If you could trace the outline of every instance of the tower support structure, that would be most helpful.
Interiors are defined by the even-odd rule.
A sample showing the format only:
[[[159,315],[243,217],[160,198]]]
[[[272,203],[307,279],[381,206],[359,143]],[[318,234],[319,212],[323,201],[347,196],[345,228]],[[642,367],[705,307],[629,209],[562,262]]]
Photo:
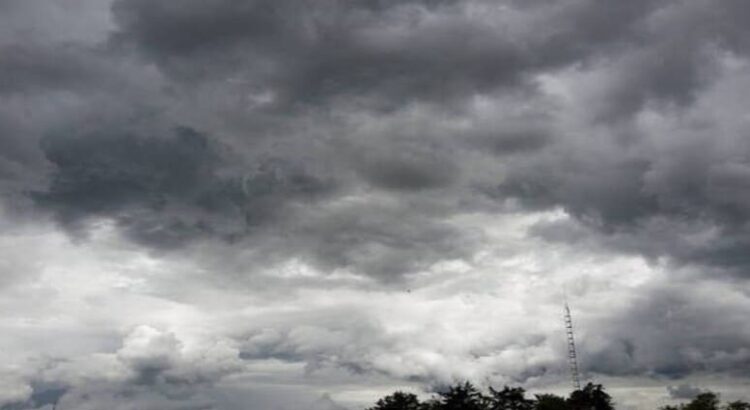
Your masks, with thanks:
[[[568,355],[568,359],[571,377],[571,380],[574,390],[579,390],[581,389],[579,373],[579,369],[574,334],[572,318],[568,304],[565,301],[564,310],[564,316],[567,340]]]

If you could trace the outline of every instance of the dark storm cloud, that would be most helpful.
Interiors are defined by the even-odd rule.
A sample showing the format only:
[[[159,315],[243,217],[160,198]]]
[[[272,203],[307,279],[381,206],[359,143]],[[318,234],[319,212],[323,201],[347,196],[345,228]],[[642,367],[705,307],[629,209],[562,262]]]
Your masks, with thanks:
[[[30,398],[26,401],[7,404],[0,406],[0,409],[5,410],[11,410],[34,409],[42,407],[46,405],[54,405],[59,402],[61,398],[67,393],[68,387],[57,383],[35,382],[31,384],[32,390]]]
[[[550,140],[549,134],[543,130],[537,130],[532,128],[527,130],[510,130],[493,135],[481,135],[478,139],[478,146],[481,148],[488,148],[490,151],[499,155],[505,155],[536,151],[546,145]]]
[[[560,206],[586,226],[604,235],[596,240],[605,245],[654,257],[669,256],[679,263],[694,263],[723,268],[745,275],[748,262],[746,249],[749,243],[750,204],[748,197],[747,159],[750,152],[745,143],[734,144],[732,154],[718,152],[705,142],[689,143],[675,142],[671,151],[660,155],[649,152],[639,158],[621,159],[616,152],[586,150],[566,153],[563,159],[545,160],[516,167],[500,187],[501,193],[518,199],[527,206],[542,207]],[[562,231],[559,221],[545,228],[539,225],[533,232],[552,240],[566,241],[575,229]]]
[[[250,87],[271,88],[278,103],[285,107],[307,103],[321,103],[338,96],[360,99],[365,96],[379,96],[378,103],[386,107],[421,98],[445,100],[499,84],[518,82],[520,50],[501,38],[489,27],[478,26],[457,15],[444,21],[420,23],[421,7],[429,2],[382,3],[325,1],[313,3],[293,1],[267,2],[216,1],[211,3],[191,2],[178,7],[139,1],[121,1],[114,6],[114,13],[122,29],[112,38],[115,44],[134,45],[176,78],[222,79],[231,76],[241,77]],[[457,7],[444,4],[435,8],[460,11]]]
[[[723,268],[744,275],[748,264],[746,255],[750,206],[746,196],[748,151],[743,135],[749,131],[743,123],[728,135],[719,131],[720,125],[712,120],[694,120],[666,130],[652,131],[645,127],[624,128],[613,124],[604,132],[591,129],[591,135],[557,139],[561,144],[542,155],[518,161],[509,167],[508,176],[499,188],[501,195],[518,199],[522,205],[534,208],[561,207],[586,226],[604,234],[598,241],[651,257],[668,256],[680,263],[695,263]],[[649,11],[636,25],[639,30],[620,38],[630,38],[625,47],[604,64],[605,79],[594,93],[596,99],[581,102],[598,105],[587,109],[595,120],[622,121],[646,110],[689,112],[696,101],[721,76],[718,68],[721,54],[730,51],[744,58],[748,51],[735,41],[746,28],[727,14],[746,15],[746,6],[736,3],[724,3],[715,8],[703,3],[670,2]],[[539,234],[565,241],[553,228]],[[684,234],[702,232],[707,236],[686,241]]]
[[[447,187],[456,182],[460,175],[460,169],[446,146],[437,141],[431,143],[425,141],[426,137],[422,135],[412,136],[399,136],[379,135],[372,136],[374,141],[366,141],[360,144],[348,146],[345,151],[348,155],[351,165],[362,179],[373,186],[395,191],[408,192],[414,192]]]
[[[616,323],[605,319],[597,321],[586,336],[590,350],[585,359],[587,369],[593,372],[612,375],[643,374],[659,378],[678,379],[694,373],[717,373],[746,374],[750,366],[750,353],[746,348],[750,333],[744,319],[748,298],[734,297],[724,301],[713,300],[712,293],[704,289],[721,289],[711,282],[703,283],[687,282],[680,285],[667,285],[653,290],[639,297],[628,311],[617,317]]]
[[[43,141],[42,150],[52,167],[48,189],[33,192],[32,197],[37,206],[52,211],[59,222],[73,233],[85,236],[91,223],[103,218],[114,220],[122,231],[132,239],[158,249],[179,249],[197,240],[219,239],[229,244],[261,250],[259,257],[267,261],[296,255],[327,271],[342,268],[386,278],[395,278],[404,273],[419,271],[435,261],[466,256],[477,243],[479,235],[463,231],[453,224],[434,220],[423,200],[416,199],[410,207],[361,201],[332,206],[326,204],[336,192],[335,181],[308,173],[305,169],[279,159],[260,159],[254,163],[235,163],[228,147],[190,128],[178,128],[166,135],[146,137],[135,134],[98,134],[51,136]],[[382,172],[417,174],[414,178],[372,179],[390,189],[399,189],[388,184],[398,183],[410,190],[417,189],[414,182],[429,188],[435,178],[445,178],[445,169],[452,170],[448,163],[428,163],[434,170],[421,171],[418,164],[404,160],[406,170],[391,167]]]
[[[689,384],[681,384],[676,386],[668,386],[667,390],[671,398],[680,399],[685,399],[690,400],[694,398],[705,391],[697,387],[693,386]]]
[[[688,105],[694,100],[695,93],[709,82],[714,72],[715,57],[711,55],[702,42],[692,43],[675,39],[650,49],[638,51],[616,63],[613,68],[616,76],[612,84],[603,90],[603,105],[595,109],[598,120],[613,120],[636,114],[642,110],[645,104]]]
[[[648,101],[671,102],[688,108],[697,93],[710,83],[717,57],[711,46],[740,51],[738,16],[746,9],[739,3],[727,3],[710,10],[702,3],[634,1],[625,3],[584,1],[519,3],[414,1],[406,2],[242,2],[229,0],[167,4],[136,0],[119,0],[112,8],[116,28],[108,40],[109,55],[125,59],[132,48],[175,80],[165,90],[178,93],[195,82],[218,83],[237,80],[237,88],[270,93],[271,105],[281,108],[308,102],[337,111],[338,97],[391,108],[415,101],[441,102],[459,109],[466,96],[489,95],[504,87],[534,86],[533,75],[574,67],[581,69],[604,67],[607,75],[597,96],[602,103],[592,109],[596,118],[617,119],[637,114]],[[682,173],[681,165],[643,152],[626,156],[609,147],[603,152],[578,150],[565,131],[529,123],[530,117],[454,136],[450,143],[429,144],[434,135],[424,134],[405,146],[388,137],[373,135],[367,145],[353,144],[355,151],[333,147],[330,159],[374,187],[404,193],[443,189],[448,196],[464,191],[451,189],[464,175],[456,160],[467,147],[478,147],[506,158],[509,173],[499,190],[501,196],[518,198],[524,205],[537,208],[557,206],[605,230],[634,225],[653,216],[687,215],[716,221],[722,227],[743,225],[747,211],[742,194],[720,195],[743,187],[740,166],[723,170],[720,163]],[[143,138],[117,129],[101,133],[120,136],[63,138],[41,148],[54,168],[49,192],[36,193],[36,202],[53,210],[60,220],[70,224],[87,220],[87,215],[114,216],[131,235],[145,242],[170,247],[192,236],[218,236],[230,239],[284,211],[282,196],[303,197],[327,190],[326,183],[302,172],[276,180],[267,174],[251,182],[250,193],[243,191],[243,172],[220,176],[224,157],[194,148],[188,140]],[[3,46],[12,52],[0,65],[3,91],[14,92],[72,87],[81,91],[115,83],[102,66],[108,55],[71,45],[19,43]],[[698,260],[721,260],[734,250],[729,242],[714,252],[693,255]],[[331,118],[311,113],[309,119],[321,125],[318,134],[330,133]],[[277,134],[286,131],[282,124],[296,120],[282,114],[274,120]],[[257,123],[247,124],[249,136],[269,131]],[[278,153],[283,163],[295,163],[299,154]],[[251,151],[256,137],[234,138]],[[533,90],[524,96],[531,105],[539,104]],[[743,230],[728,233],[742,243]],[[264,185],[282,184],[281,194]],[[154,116],[163,111],[145,110]]]
[[[677,273],[690,267],[718,282],[745,279],[750,265],[750,129],[744,114],[743,78],[748,52],[750,7],[744,2],[613,0],[464,1],[224,0],[167,2],[116,0],[108,16],[87,34],[65,20],[27,30],[0,31],[0,137],[0,172],[3,194],[23,195],[73,235],[83,237],[104,220],[134,242],[196,264],[231,286],[255,274],[264,282],[285,263],[300,263],[317,271],[294,283],[313,282],[343,271],[387,281],[407,280],[448,260],[468,264],[506,244],[488,244],[483,231],[460,222],[466,214],[494,221],[494,212],[562,209],[568,219],[538,222],[528,234],[596,254],[627,253],[675,270],[667,288],[646,293],[633,306],[597,323],[586,370],[613,375],[677,378],[699,373],[746,374],[750,361],[744,303],[722,305],[695,293]],[[106,404],[111,397],[170,403],[214,383],[231,369],[200,370],[210,366],[173,353],[181,348],[175,337],[144,330],[145,345],[113,358],[124,376],[90,388],[91,396]],[[301,329],[292,323],[278,335],[249,335],[240,352],[247,361],[275,358],[315,366],[337,365],[362,374],[375,373],[372,352],[397,345],[378,324],[342,322]],[[545,375],[550,358],[509,370],[521,380]],[[38,14],[30,2],[0,2],[5,11],[27,17]],[[62,397],[83,402],[89,391],[81,388]],[[33,391],[30,401],[45,401],[45,390]],[[478,362],[494,353],[477,348]],[[429,369],[415,376],[434,383]],[[540,348],[526,339],[522,348]]]
[[[520,199],[524,205],[534,208],[562,205],[571,214],[585,220],[590,220],[606,229],[612,226],[634,223],[639,217],[651,214],[656,206],[654,198],[642,192],[641,178],[649,165],[642,160],[622,158],[603,158],[600,153],[591,152],[571,160],[567,158],[536,158],[511,169],[506,181],[499,186],[502,195]]]
[[[47,45],[21,44],[13,44],[0,48],[0,52],[5,56],[0,63],[0,93],[37,91],[41,89],[49,90],[85,86],[89,86],[94,83],[92,77],[99,76],[101,71],[96,65],[100,64],[91,55],[89,51],[72,45],[54,47]]]
[[[141,218],[157,222],[154,218],[149,218],[149,213],[159,213],[170,206],[184,202],[199,208],[214,206],[230,207],[237,202],[229,195],[225,197],[212,191],[223,184],[215,175],[218,164],[218,154],[210,147],[205,137],[189,129],[179,129],[175,135],[165,139],[145,138],[133,135],[109,135],[86,137],[67,137],[49,138],[41,145],[46,157],[55,167],[48,191],[34,193],[35,201],[41,206],[52,209],[64,225],[74,225],[91,217],[113,215],[129,227],[137,226],[141,221],[135,215],[142,213]],[[135,236],[160,238],[153,243],[169,246],[171,240],[178,240],[187,233],[197,234],[211,228],[199,220],[185,220],[177,214],[171,219],[167,213],[158,225],[147,224],[134,232]],[[237,183],[235,195],[242,193]]]
[[[266,161],[255,165],[245,174],[236,169],[227,171],[223,158],[228,155],[228,149],[189,128],[178,128],[167,137],[145,137],[135,134],[111,134],[51,137],[43,141],[42,148],[46,157],[54,166],[49,187],[46,191],[33,192],[33,198],[39,206],[52,210],[60,221],[74,230],[94,217],[114,218],[131,237],[154,246],[170,248],[199,237],[217,237],[229,240],[241,237],[258,224],[269,223],[287,198],[311,198],[332,189],[328,183],[290,169],[283,164]]]
[[[367,180],[378,186],[390,189],[410,191],[445,186],[453,180],[456,172],[455,167],[449,162],[441,161],[437,158],[423,157],[417,157],[401,153],[400,158],[395,155],[379,158],[366,157],[358,166],[360,174]]]
[[[445,221],[437,221],[438,215],[425,215],[427,208],[415,202],[412,209],[390,206],[360,205],[312,216],[295,230],[296,238],[291,242],[299,255],[307,255],[325,270],[344,267],[386,278],[396,278],[404,273],[413,273],[427,268],[436,261],[468,257],[481,240],[481,234],[463,230],[458,226]]]
[[[23,173],[30,164],[38,166],[41,162],[42,157],[39,153],[36,145],[18,138],[12,138],[22,133],[22,128],[13,117],[10,113],[0,113],[0,134],[5,137],[0,139],[0,180],[4,184],[24,184],[30,175]]]
[[[716,195],[742,186],[742,170],[721,168],[721,158],[696,167],[689,146],[675,146],[676,157],[588,142],[555,126],[554,106],[541,102],[534,76],[566,69],[605,71],[602,87],[594,91],[593,120],[629,119],[651,102],[689,108],[699,92],[709,85],[719,55],[711,47],[741,48],[731,38],[740,29],[731,24],[715,28],[715,17],[740,4],[729,4],[707,14],[704,3],[634,1],[625,3],[587,1],[518,3],[468,2],[242,2],[230,0],[165,4],[136,0],[119,0],[111,8],[116,26],[108,41],[109,53],[131,59],[131,51],[156,64],[171,80],[166,90],[184,99],[190,84],[231,84],[240,92],[268,94],[268,105],[278,109],[270,126],[258,120],[259,109],[248,108],[242,136],[231,137],[239,157],[253,151],[263,135],[306,132],[293,124],[301,117],[316,124],[314,136],[286,135],[274,156],[284,165],[248,179],[244,170],[226,170],[227,155],[214,151],[213,137],[205,140],[206,147],[184,137],[147,138],[116,129],[96,135],[60,139],[41,147],[54,168],[50,187],[35,194],[36,203],[54,211],[59,220],[71,227],[95,216],[113,217],[131,237],[158,247],[177,247],[196,237],[218,237],[232,241],[284,219],[284,232],[303,232],[301,238],[283,243],[327,266],[365,265],[379,272],[398,270],[412,258],[419,267],[436,257],[466,254],[446,240],[428,241],[418,253],[411,241],[461,235],[437,221],[462,210],[449,209],[411,224],[399,221],[400,211],[361,206],[330,226],[336,218],[324,210],[312,221],[293,222],[301,214],[284,205],[302,199],[331,195],[331,182],[295,168],[308,146],[323,146],[324,157],[312,160],[331,162],[348,188],[362,183],[399,194],[440,192],[446,199],[467,193],[461,187],[467,165],[459,164],[468,149],[501,156],[507,173],[494,197],[519,198],[521,205],[536,209],[560,206],[588,225],[606,232],[637,227],[656,217],[678,218],[684,215],[718,224],[732,240],[711,249],[682,250],[673,245],[660,250],[681,260],[727,265],[744,245],[742,228],[747,212],[742,195]],[[337,124],[338,118],[358,112],[428,100],[466,113],[466,98],[515,87],[526,89],[519,94],[536,113],[456,132],[433,127],[408,138],[372,134],[365,143],[351,141],[352,131]],[[27,83],[50,87],[70,82],[81,88],[96,88],[96,64],[81,64],[72,49],[47,46],[18,55],[6,63],[10,85]],[[240,158],[241,168],[260,169],[258,158]],[[615,125],[599,139],[617,140],[622,132]],[[365,221],[372,210],[379,219],[376,226]],[[688,173],[681,170],[681,155],[690,164]],[[287,110],[310,102],[308,111]],[[345,241],[336,240],[337,232],[350,232]],[[157,116],[165,109],[145,111]],[[389,122],[387,114],[376,120]]]
[[[491,92],[499,87],[526,85],[530,75],[545,70],[583,62],[635,42],[639,21],[660,6],[652,1],[614,2],[566,2],[512,10],[516,6],[485,2],[444,2],[416,1],[400,2],[326,1],[313,3],[294,1],[241,1],[187,2],[176,6],[136,0],[117,1],[113,10],[120,29],[111,39],[116,46],[134,46],[175,78],[211,80],[240,77],[251,87],[272,89],[279,104],[285,107],[307,103],[322,104],[339,97],[390,109],[410,102],[426,100],[450,105],[465,97]],[[525,21],[539,29],[525,30],[515,27]],[[506,11],[520,12],[511,18],[501,12],[500,6],[510,6]]]

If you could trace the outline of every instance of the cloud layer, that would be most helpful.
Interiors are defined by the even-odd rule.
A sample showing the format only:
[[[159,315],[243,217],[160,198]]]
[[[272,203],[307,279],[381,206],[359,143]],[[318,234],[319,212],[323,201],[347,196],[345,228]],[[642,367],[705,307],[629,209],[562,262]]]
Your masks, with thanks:
[[[742,1],[466,1],[219,0],[172,3],[139,0],[43,2],[0,1],[0,82],[0,303],[4,367],[0,368],[0,409],[84,408],[235,409],[255,402],[258,408],[356,408],[399,385],[424,393],[453,380],[521,384],[532,389],[563,389],[565,349],[559,315],[563,292],[573,304],[585,373],[612,383],[619,404],[652,406],[711,387],[732,398],[747,384],[750,299],[748,282],[750,230],[750,126],[744,108],[747,104],[750,5]],[[635,386],[647,393],[628,396]]]

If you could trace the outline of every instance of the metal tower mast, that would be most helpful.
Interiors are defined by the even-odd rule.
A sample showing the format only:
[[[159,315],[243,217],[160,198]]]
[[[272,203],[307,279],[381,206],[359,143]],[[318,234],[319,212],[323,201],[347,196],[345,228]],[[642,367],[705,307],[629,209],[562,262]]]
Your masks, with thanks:
[[[579,373],[573,328],[572,318],[569,307],[566,300],[564,307],[564,314],[568,348],[568,358],[571,375],[571,380],[575,390],[579,390],[581,389],[579,377]]]

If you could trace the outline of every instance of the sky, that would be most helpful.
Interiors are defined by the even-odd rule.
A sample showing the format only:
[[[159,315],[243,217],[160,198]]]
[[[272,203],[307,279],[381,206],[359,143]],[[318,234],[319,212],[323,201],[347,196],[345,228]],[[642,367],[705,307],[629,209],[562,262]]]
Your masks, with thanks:
[[[563,312],[565,299],[571,307],[583,380],[603,383],[620,409],[645,409],[686,400],[709,388],[726,400],[750,399],[750,120],[750,3],[742,0],[315,0],[113,0],[0,0],[0,409],[227,410],[356,410],[399,388],[426,397],[451,383],[468,379],[482,387],[521,386],[532,393],[570,390]]]

